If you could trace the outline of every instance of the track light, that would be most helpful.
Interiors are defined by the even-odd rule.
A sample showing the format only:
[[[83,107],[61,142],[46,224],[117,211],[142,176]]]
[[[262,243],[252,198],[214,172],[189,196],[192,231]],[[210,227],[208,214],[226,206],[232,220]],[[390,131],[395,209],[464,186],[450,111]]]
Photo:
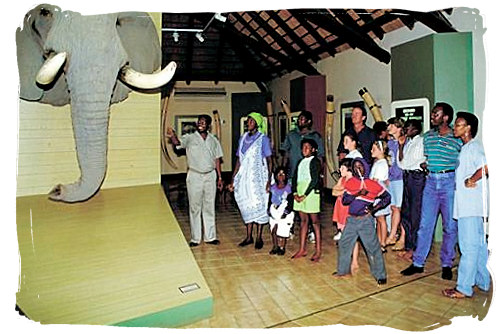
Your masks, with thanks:
[[[176,30],[175,32],[173,32],[172,36],[175,43],[178,43],[179,41],[179,34]]]
[[[199,32],[195,34],[196,38],[202,43],[204,42],[204,38],[201,32]]]
[[[224,16],[219,13],[215,13],[214,18],[224,23],[225,23],[227,19],[228,18]]]

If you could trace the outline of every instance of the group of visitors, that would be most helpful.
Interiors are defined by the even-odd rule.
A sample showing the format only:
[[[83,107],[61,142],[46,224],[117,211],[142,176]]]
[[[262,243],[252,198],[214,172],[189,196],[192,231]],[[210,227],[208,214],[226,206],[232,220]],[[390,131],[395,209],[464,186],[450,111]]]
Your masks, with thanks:
[[[386,284],[387,278],[383,254],[389,247],[412,264],[400,273],[406,276],[424,272],[424,266],[432,244],[438,215],[442,217],[442,242],[440,254],[443,279],[451,280],[457,245],[461,253],[456,287],[443,290],[445,296],[453,298],[472,297],[474,285],[486,292],[490,286],[490,278],[486,266],[488,254],[485,225],[488,217],[488,170],[482,145],[476,138],[479,126],[477,116],[467,112],[458,112],[453,126],[454,110],[448,103],[437,103],[431,111],[431,129],[423,134],[421,120],[392,117],[386,122],[376,122],[372,130],[366,124],[367,112],[361,105],[352,109],[352,126],[343,133],[337,150],[338,154],[340,178],[333,188],[335,200],[332,220],[337,232],[334,238],[338,243],[338,266],[333,278],[347,279],[359,268],[358,255],[360,248],[366,251],[371,273],[379,284]],[[304,110],[298,117],[297,128],[289,132],[282,148],[286,153],[283,165],[273,170],[271,142],[266,135],[266,119],[260,114],[252,111],[247,118],[247,130],[239,140],[232,182],[230,186],[246,227],[246,237],[238,246],[243,247],[253,244],[256,249],[263,248],[263,226],[269,222],[273,245],[270,254],[285,255],[286,242],[295,224],[299,238],[299,249],[290,258],[295,259],[307,256],[307,235],[312,232],[315,237],[315,251],[311,258],[314,263],[320,260],[322,239],[318,215],[321,210],[321,195],[324,149],[320,134],[312,129],[312,114]],[[200,244],[202,238],[207,243],[218,244],[214,222],[214,202],[216,187],[221,187],[220,160],[222,153],[219,141],[207,131],[212,121],[208,115],[200,115],[196,132],[178,138],[172,130],[167,130],[173,144],[186,149],[189,168],[187,179],[191,228],[191,248]],[[253,226],[256,225],[256,242],[253,238]],[[202,233],[201,212],[204,225],[204,237]]]

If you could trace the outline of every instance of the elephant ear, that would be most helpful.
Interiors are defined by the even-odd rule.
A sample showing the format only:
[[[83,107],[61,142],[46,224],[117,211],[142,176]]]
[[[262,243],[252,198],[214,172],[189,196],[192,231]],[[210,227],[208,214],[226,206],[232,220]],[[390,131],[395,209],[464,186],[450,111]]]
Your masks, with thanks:
[[[35,101],[60,106],[69,103],[69,94],[67,84],[62,72],[50,86],[44,87],[39,86],[36,82],[36,75],[45,61],[44,54],[44,39],[50,30],[53,18],[60,12],[59,7],[48,5],[39,5],[26,14],[22,28],[18,28],[16,32],[16,39],[17,55],[20,85],[20,98],[30,101]],[[39,13],[43,11],[43,16]]]
[[[152,73],[161,67],[161,49],[157,30],[151,17],[147,13],[141,12],[126,12],[118,14],[117,25],[117,30],[123,46],[127,53],[127,60],[130,66],[135,70],[144,73]],[[123,101],[127,96],[131,89],[120,81],[117,81],[111,103]]]
[[[18,28],[16,32],[16,37],[17,57],[20,85],[20,98],[31,101],[37,101],[43,96],[43,90],[37,86],[35,79],[37,73],[44,62],[41,47],[35,42],[31,19],[34,17],[28,13],[25,17],[23,27]]]

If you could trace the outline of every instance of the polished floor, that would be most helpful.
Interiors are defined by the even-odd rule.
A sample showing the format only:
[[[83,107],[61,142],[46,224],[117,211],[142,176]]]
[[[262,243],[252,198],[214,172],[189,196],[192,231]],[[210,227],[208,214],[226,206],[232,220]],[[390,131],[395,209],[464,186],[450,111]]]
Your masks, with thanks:
[[[379,287],[369,272],[366,256],[362,251],[360,258],[360,270],[349,280],[334,280],[331,275],[337,265],[337,247],[332,239],[333,229],[330,219],[332,207],[326,203],[320,218],[323,236],[323,258],[317,263],[310,261],[314,245],[309,243],[307,258],[290,259],[299,246],[297,238],[288,241],[287,251],[284,256],[268,255],[272,244],[267,226],[264,232],[264,248],[256,251],[253,245],[242,248],[237,245],[245,236],[245,229],[235,206],[229,201],[217,204],[217,229],[221,244],[217,246],[204,244],[191,249],[198,264],[212,292],[214,300],[214,314],[211,318],[193,323],[184,328],[282,328],[341,324],[348,325],[379,325],[401,330],[418,331],[428,330],[450,325],[454,317],[465,316],[477,322],[487,316],[492,298],[492,289],[487,293],[476,290],[474,297],[461,300],[452,300],[442,296],[441,290],[448,287],[454,287],[457,273],[457,266],[453,267],[454,281],[442,280],[438,257],[439,244],[434,244],[424,273],[405,278],[398,272],[411,264],[398,258],[395,252],[389,249],[385,256],[389,284]],[[188,242],[189,231],[188,212],[184,202],[171,199],[171,203],[182,230]]]

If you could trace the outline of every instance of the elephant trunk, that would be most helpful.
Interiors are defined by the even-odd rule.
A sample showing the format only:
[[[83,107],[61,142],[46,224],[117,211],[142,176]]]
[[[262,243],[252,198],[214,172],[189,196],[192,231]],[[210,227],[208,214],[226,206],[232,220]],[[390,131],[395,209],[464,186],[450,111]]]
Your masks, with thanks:
[[[99,189],[104,179],[106,173],[107,165],[108,130],[109,120],[109,102],[100,101],[96,102],[97,99],[101,100],[105,98],[109,99],[109,96],[96,96],[94,94],[80,96],[76,98],[72,95],[71,111],[77,157],[81,173],[80,177],[76,182],[69,184],[56,186],[49,195],[50,199],[59,201],[70,202],[77,202],[86,200],[95,194]]]

